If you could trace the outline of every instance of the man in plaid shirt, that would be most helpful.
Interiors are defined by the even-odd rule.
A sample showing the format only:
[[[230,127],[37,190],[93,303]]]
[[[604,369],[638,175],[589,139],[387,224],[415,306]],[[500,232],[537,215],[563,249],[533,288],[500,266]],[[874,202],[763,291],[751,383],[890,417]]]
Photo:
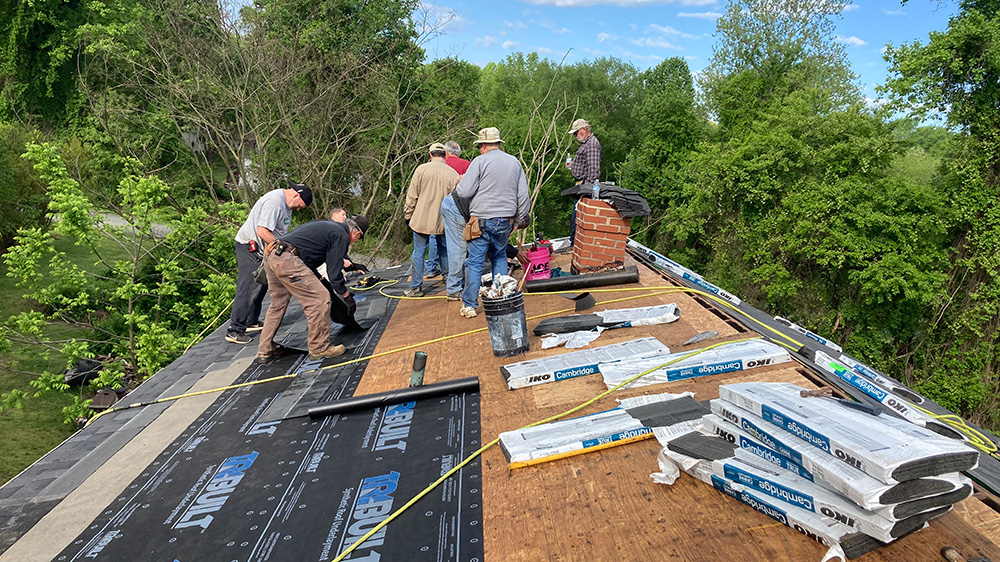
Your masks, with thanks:
[[[570,170],[573,176],[577,180],[577,184],[583,183],[590,184],[599,181],[601,154],[601,145],[598,139],[593,135],[590,124],[585,119],[576,119],[569,132],[578,140],[580,144],[570,166]]]
[[[576,119],[568,133],[574,135],[580,144],[574,158],[568,165],[577,185],[582,184],[591,185],[599,181],[601,153],[601,146],[599,140],[593,135],[590,124],[584,119]],[[570,241],[571,245],[575,243],[576,217],[576,205],[574,205],[571,215],[571,222]]]

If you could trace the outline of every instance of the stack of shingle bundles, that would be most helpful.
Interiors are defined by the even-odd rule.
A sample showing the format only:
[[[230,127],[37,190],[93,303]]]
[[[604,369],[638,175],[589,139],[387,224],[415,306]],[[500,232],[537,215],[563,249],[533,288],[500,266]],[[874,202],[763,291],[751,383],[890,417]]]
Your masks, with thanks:
[[[736,458],[733,446],[724,440],[696,432],[692,432],[674,439],[660,452],[659,461],[662,473],[653,473],[654,482],[672,483],[671,465],[678,466],[690,475],[711,485],[729,496],[831,548],[839,548],[847,558],[855,558],[882,546],[882,542],[849,524],[857,521],[830,515],[828,504],[820,505],[813,495],[799,491],[785,484],[776,484],[777,478],[771,473],[772,478],[761,477],[767,465],[760,460],[755,467],[752,460]]]
[[[802,388],[788,383],[741,383],[720,386],[720,398],[755,415],[871,476],[885,483],[899,482],[967,470],[977,466],[979,453],[961,442],[947,438],[915,425],[887,416],[874,416],[845,409],[834,401],[801,397]]]
[[[884,544],[926,526],[926,522],[951,510],[951,505],[972,494],[971,482],[957,472],[975,467],[979,453],[967,446],[901,420],[884,416],[873,416],[842,407],[836,401],[800,397],[801,388],[789,384],[743,383],[720,386],[720,399],[711,401],[712,414],[703,418],[703,431],[723,438],[735,451],[718,446],[719,441],[701,434],[689,434],[670,442],[663,452],[690,473],[741,500],[745,494],[770,503],[766,514],[782,513],[785,518],[808,523],[806,531],[837,540],[849,558],[857,556],[876,546],[853,533],[859,532]],[[817,529],[816,516],[845,525]]]

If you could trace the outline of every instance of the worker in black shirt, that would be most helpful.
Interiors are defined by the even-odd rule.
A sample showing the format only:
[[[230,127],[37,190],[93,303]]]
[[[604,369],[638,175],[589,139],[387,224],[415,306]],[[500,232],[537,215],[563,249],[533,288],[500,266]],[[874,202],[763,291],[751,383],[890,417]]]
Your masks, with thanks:
[[[263,263],[267,276],[271,302],[265,320],[258,348],[258,360],[265,364],[284,350],[273,343],[273,339],[280,325],[291,297],[295,297],[302,306],[307,319],[309,355],[311,359],[335,357],[345,353],[344,345],[330,345],[330,316],[331,294],[322,284],[316,271],[322,263],[341,265],[350,245],[361,239],[368,226],[367,219],[360,215],[341,223],[325,220],[307,222],[266,247]],[[343,296],[350,306],[354,300],[347,288],[341,268],[332,266],[328,271],[330,284],[337,293]]]

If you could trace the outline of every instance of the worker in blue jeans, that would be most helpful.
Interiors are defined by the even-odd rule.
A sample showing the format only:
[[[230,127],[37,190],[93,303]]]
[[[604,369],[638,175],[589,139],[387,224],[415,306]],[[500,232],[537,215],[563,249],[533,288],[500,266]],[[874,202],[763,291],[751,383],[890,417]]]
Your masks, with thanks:
[[[469,202],[465,200],[456,201],[456,195],[453,193],[443,199],[440,208],[441,215],[444,225],[447,254],[447,265],[446,292],[448,301],[456,301],[461,300],[461,294],[465,286],[465,272],[464,263],[466,255],[467,243],[462,235],[467,220],[465,216],[469,211]],[[464,205],[465,213],[461,211]]]
[[[462,307],[458,313],[465,318],[477,317],[478,300],[481,283],[481,272],[485,259],[489,256],[493,277],[507,274],[506,248],[508,238],[515,227],[525,227],[529,222],[530,198],[524,170],[517,158],[503,151],[499,145],[503,143],[498,128],[488,127],[480,130],[475,143],[481,154],[473,160],[453,194],[470,200],[470,216],[479,218],[481,236],[468,242],[468,256],[465,262],[466,286],[462,294]]]

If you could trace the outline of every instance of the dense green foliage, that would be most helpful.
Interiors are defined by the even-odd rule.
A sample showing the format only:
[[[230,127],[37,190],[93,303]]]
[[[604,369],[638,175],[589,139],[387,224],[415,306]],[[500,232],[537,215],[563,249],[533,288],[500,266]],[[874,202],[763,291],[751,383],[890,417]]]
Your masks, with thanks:
[[[997,206],[1000,165],[1000,5],[997,0],[961,1],[946,30],[931,35],[928,42],[888,47],[892,74],[883,89],[893,105],[877,111],[862,100],[833,27],[846,0],[731,0],[718,23],[714,59],[696,83],[684,59],[674,57],[644,71],[613,57],[567,64],[517,52],[482,69],[456,58],[423,63],[422,42],[435,34],[413,20],[414,0],[259,1],[231,14],[215,3],[182,1],[48,2],[6,1],[12,20],[0,24],[0,184],[9,271],[36,306],[6,322],[5,341],[60,348],[68,358],[106,356],[105,379],[147,376],[174,357],[224,308],[233,290],[231,236],[250,203],[288,178],[313,185],[317,201],[305,218],[336,204],[367,213],[380,234],[369,237],[372,250],[401,256],[408,238],[401,216],[404,189],[431,141],[458,140],[473,158],[472,138],[479,127],[498,126],[509,151],[526,165],[534,208],[533,236],[566,236],[571,202],[558,193],[573,182],[562,162],[577,144],[566,132],[574,118],[587,118],[603,147],[602,176],[645,195],[653,215],[634,221],[632,234],[762,308],[830,336],[849,351],[972,419],[1000,428],[997,349],[1000,342],[1000,211]],[[66,268],[52,236],[71,238],[94,253],[97,268]],[[58,376],[47,370],[32,389],[4,389],[4,405],[16,407],[38,390],[59,389]],[[85,335],[54,344],[43,328],[54,321],[74,324]],[[132,229],[112,229],[95,221],[98,210],[119,213]],[[152,222],[166,222],[174,232],[162,238],[152,235]],[[108,260],[101,250],[110,242],[124,253]],[[920,124],[934,113],[947,127]]]

